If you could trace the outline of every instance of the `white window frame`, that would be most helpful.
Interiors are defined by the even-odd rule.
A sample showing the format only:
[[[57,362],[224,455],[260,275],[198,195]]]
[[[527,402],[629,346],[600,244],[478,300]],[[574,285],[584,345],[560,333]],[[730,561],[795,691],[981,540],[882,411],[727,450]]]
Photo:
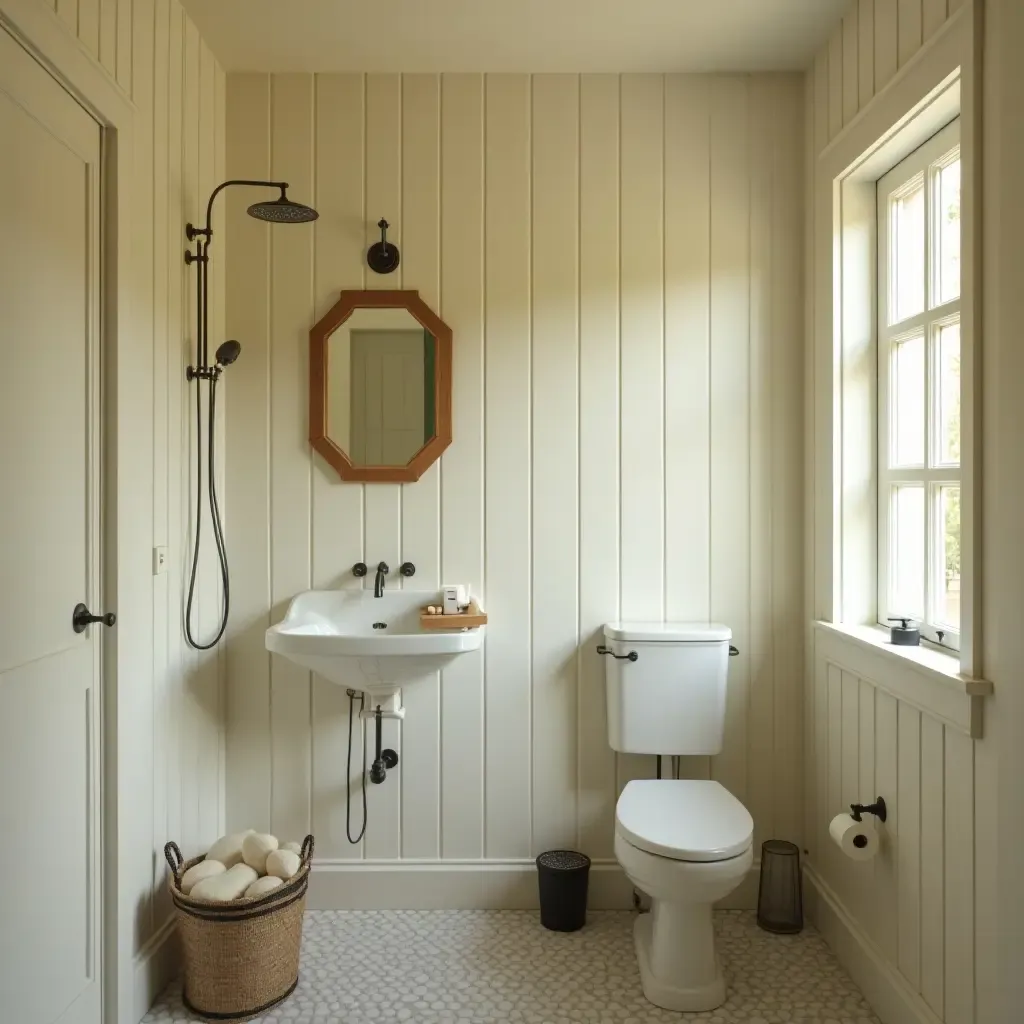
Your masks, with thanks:
[[[891,605],[894,569],[890,555],[895,526],[892,514],[895,487],[900,484],[921,485],[925,494],[925,516],[921,525],[925,564],[923,615],[914,615],[924,638],[952,650],[960,649],[960,630],[938,621],[938,590],[943,572],[944,553],[940,537],[940,489],[944,486],[961,487],[961,464],[942,464],[939,454],[937,361],[934,357],[941,328],[961,321],[961,290],[952,301],[939,302],[938,267],[935,260],[936,227],[940,213],[936,187],[940,171],[960,158],[960,121],[957,117],[879,179],[877,186],[877,236],[878,256],[877,301],[878,433],[877,460],[878,536],[877,606],[879,623],[887,626],[889,617],[917,611]],[[913,337],[923,337],[925,386],[924,461],[919,465],[895,467],[890,430],[895,414],[890,384],[892,356],[897,345]],[[899,321],[894,314],[893,276],[890,271],[895,253],[895,202],[921,185],[924,190],[924,258],[922,262],[924,310]]]

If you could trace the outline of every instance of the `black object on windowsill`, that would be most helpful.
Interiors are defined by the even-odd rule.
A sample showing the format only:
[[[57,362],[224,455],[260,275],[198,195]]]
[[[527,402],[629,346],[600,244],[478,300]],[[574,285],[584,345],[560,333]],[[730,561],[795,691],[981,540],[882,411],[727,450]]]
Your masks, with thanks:
[[[918,628],[908,625],[912,620],[907,617],[897,616],[887,618],[891,622],[898,622],[902,625],[890,627],[891,641],[892,645],[907,646],[920,646],[920,632]]]
[[[800,859],[799,848],[793,843],[781,840],[767,840],[762,846],[757,916],[757,923],[764,930],[778,934],[795,934],[803,929],[803,916]]]

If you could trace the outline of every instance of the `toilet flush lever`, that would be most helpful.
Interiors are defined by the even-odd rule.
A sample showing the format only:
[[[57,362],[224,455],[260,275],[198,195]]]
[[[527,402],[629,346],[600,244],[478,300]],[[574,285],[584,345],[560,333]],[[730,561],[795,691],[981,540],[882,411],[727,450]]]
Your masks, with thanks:
[[[618,660],[628,660],[635,663],[638,659],[638,654],[635,650],[631,651],[624,655],[620,655],[611,650],[604,645],[598,645],[596,649],[600,655],[609,655]]]

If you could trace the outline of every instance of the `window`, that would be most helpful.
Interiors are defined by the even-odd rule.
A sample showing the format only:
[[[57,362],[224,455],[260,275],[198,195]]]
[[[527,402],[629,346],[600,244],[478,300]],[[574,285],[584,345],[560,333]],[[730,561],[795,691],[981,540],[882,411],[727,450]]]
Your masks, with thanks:
[[[960,340],[960,151],[958,118],[877,181],[878,227],[878,604],[880,621],[903,615],[921,624],[922,637],[959,650],[961,561]]]

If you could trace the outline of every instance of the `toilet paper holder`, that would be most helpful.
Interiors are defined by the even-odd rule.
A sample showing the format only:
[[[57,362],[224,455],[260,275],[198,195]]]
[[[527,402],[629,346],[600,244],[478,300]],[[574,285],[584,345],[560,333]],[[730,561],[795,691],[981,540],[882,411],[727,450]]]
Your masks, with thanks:
[[[855,821],[862,821],[862,813],[869,813],[876,816],[880,821],[884,823],[887,817],[887,810],[885,802],[880,795],[873,804],[867,805],[856,803],[850,805],[851,809],[851,815]]]

